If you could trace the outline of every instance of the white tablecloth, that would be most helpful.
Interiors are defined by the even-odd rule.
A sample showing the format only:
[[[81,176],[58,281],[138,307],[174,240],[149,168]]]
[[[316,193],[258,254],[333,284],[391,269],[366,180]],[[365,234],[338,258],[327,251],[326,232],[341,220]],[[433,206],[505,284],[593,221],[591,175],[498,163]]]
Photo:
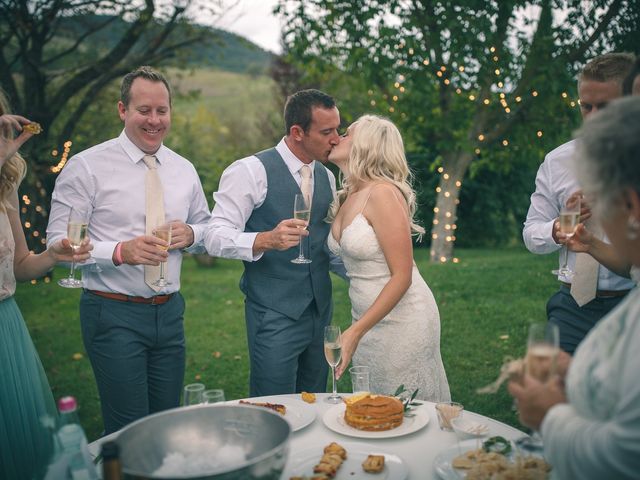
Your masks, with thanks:
[[[425,427],[413,433],[403,436],[392,438],[356,438],[336,433],[325,426],[323,422],[323,414],[334,405],[323,401],[329,394],[317,394],[317,401],[312,405],[316,410],[316,418],[311,424],[302,429],[292,433],[288,466],[297,459],[296,453],[309,448],[318,448],[320,458],[322,452],[322,448],[332,442],[348,442],[367,443],[373,445],[374,449],[383,452],[394,454],[400,457],[409,468],[409,480],[426,480],[439,478],[434,469],[434,458],[441,452],[457,444],[456,434],[440,430],[435,410],[435,403],[426,402],[418,408],[424,409],[429,417],[429,422]],[[521,431],[502,423],[472,412],[464,410],[464,416],[488,425],[489,429],[489,436],[499,435],[509,439],[515,439],[524,435]],[[99,452],[101,442],[117,437],[117,433],[108,436],[91,443],[89,447],[91,452],[95,457]],[[251,401],[273,401],[274,397],[251,398]],[[300,399],[300,395],[283,395],[282,397]]]

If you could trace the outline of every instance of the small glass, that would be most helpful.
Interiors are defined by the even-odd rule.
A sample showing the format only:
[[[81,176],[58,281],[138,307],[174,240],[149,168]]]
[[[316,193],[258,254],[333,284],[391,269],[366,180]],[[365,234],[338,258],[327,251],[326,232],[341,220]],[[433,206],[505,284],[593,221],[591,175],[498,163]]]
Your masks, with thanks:
[[[194,384],[189,384],[184,387],[183,406],[197,405],[203,403],[203,393],[205,390],[205,385],[201,383],[192,383]]]
[[[306,221],[308,223],[310,219],[311,207],[310,199],[304,195],[296,193],[294,201],[294,218]],[[290,261],[295,264],[307,264],[313,261],[304,256],[303,245],[303,236],[300,236],[299,256]]]
[[[370,392],[370,368],[367,366],[354,366],[349,369],[352,383],[352,392],[357,393]]]
[[[325,327],[324,332],[324,347],[325,357],[332,370],[332,394],[325,399],[326,402],[336,404],[342,402],[342,397],[337,394],[336,367],[340,362],[341,358],[341,334],[340,327],[335,325],[330,325]]]
[[[155,228],[153,231],[153,235],[158,238],[165,241],[170,245],[171,244],[172,230],[171,224],[165,224]],[[163,273],[166,262],[160,262],[160,278],[152,284],[159,287],[165,287],[172,284],[166,280]],[[168,250],[169,246],[159,246],[160,249],[166,251]]]
[[[202,395],[203,401],[204,404],[223,402],[225,401],[225,397],[223,389],[209,389],[204,391]]]
[[[86,237],[88,229],[89,217],[89,212],[88,208],[81,206],[75,206],[70,209],[67,226],[67,238],[74,252],[79,249]],[[58,281],[58,285],[67,288],[82,288],[82,281],[75,278],[75,263],[72,258],[69,276]]]
[[[435,407],[440,429],[444,431],[454,431],[451,422],[454,419],[462,416],[464,408],[462,404],[455,402],[439,402]]]

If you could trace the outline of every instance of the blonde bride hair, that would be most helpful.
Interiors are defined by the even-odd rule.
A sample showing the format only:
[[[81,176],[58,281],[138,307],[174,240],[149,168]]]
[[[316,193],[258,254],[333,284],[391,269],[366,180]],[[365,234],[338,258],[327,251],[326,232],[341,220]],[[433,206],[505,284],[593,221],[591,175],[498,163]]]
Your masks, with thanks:
[[[10,159],[5,162],[0,171],[0,210],[6,211],[7,208],[11,208],[9,198],[12,192],[17,191],[18,186],[26,174],[26,162],[19,153],[15,153]],[[9,107],[5,94],[0,90],[0,115],[11,113]],[[9,139],[13,139],[13,129],[9,126],[0,130],[0,141],[4,141]]]
[[[342,181],[342,189],[338,191],[336,200],[331,204],[327,220],[332,221],[335,217],[340,207],[347,197],[359,183],[381,181],[393,184],[402,194],[408,206],[410,223],[412,232],[422,235],[426,230],[414,222],[414,217],[416,209],[415,193],[410,183],[412,176],[406,159],[402,137],[396,126],[388,119],[373,115],[364,115],[353,124],[352,141],[351,148],[347,162],[347,175]]]

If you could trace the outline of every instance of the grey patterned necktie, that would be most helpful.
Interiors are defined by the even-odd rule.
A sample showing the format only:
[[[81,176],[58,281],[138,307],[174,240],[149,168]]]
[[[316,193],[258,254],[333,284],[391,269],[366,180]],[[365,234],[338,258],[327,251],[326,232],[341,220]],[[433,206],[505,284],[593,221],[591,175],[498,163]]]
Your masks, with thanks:
[[[153,235],[153,231],[156,227],[165,223],[164,200],[162,186],[157,169],[157,161],[155,156],[151,155],[145,155],[143,160],[148,168],[145,179],[145,204],[146,226],[145,231],[146,235]],[[160,266],[144,265],[145,279],[145,283],[156,292],[162,288],[152,284],[160,279]]]

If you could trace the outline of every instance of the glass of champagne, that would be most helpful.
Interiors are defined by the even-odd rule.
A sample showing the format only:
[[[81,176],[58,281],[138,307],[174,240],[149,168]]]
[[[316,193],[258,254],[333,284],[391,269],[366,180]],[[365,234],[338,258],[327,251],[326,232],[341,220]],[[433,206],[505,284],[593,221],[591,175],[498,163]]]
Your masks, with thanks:
[[[566,235],[567,240],[573,235],[580,219],[581,203],[580,195],[575,193],[570,196],[565,204],[561,209],[559,219],[560,232]],[[562,275],[568,277],[572,277],[574,272],[569,269],[567,265],[568,259],[568,247],[565,243],[564,258],[563,265],[558,271],[558,269],[551,271],[555,275]]]
[[[171,224],[166,224],[156,227],[153,231],[154,236],[167,242],[168,246],[159,246],[160,249],[167,251],[171,242],[172,233]],[[165,280],[164,273],[165,262],[160,262],[160,277],[157,281],[152,284],[156,285],[154,286],[163,287],[170,285],[172,283]]]
[[[87,207],[81,207],[75,206],[70,209],[67,227],[67,237],[74,252],[80,247],[87,235],[89,219],[89,211]],[[67,288],[82,288],[82,281],[75,279],[75,263],[72,259],[69,276],[58,281],[58,285]]]
[[[307,196],[300,194],[296,194],[294,202],[294,218],[308,222],[310,221],[311,205],[310,200]],[[299,256],[290,261],[296,264],[307,264],[312,262],[312,260],[308,259],[304,256],[303,245],[303,238],[301,235],[300,240]],[[298,228],[304,228],[303,226]]]
[[[539,381],[545,383],[552,379],[557,370],[557,359],[560,351],[559,344],[559,331],[557,325],[549,323],[532,323],[529,328],[527,344],[527,352],[525,358],[525,373],[533,377]],[[537,453],[541,452],[543,448],[542,439],[536,430],[531,436],[521,438],[516,441],[516,445],[522,450],[533,453]]]
[[[341,359],[341,332],[339,326],[329,325],[324,328],[324,349],[325,357],[332,370],[332,394],[326,398],[326,402],[334,404],[340,403],[342,401],[342,397],[337,394],[336,373],[336,367],[339,363]]]

